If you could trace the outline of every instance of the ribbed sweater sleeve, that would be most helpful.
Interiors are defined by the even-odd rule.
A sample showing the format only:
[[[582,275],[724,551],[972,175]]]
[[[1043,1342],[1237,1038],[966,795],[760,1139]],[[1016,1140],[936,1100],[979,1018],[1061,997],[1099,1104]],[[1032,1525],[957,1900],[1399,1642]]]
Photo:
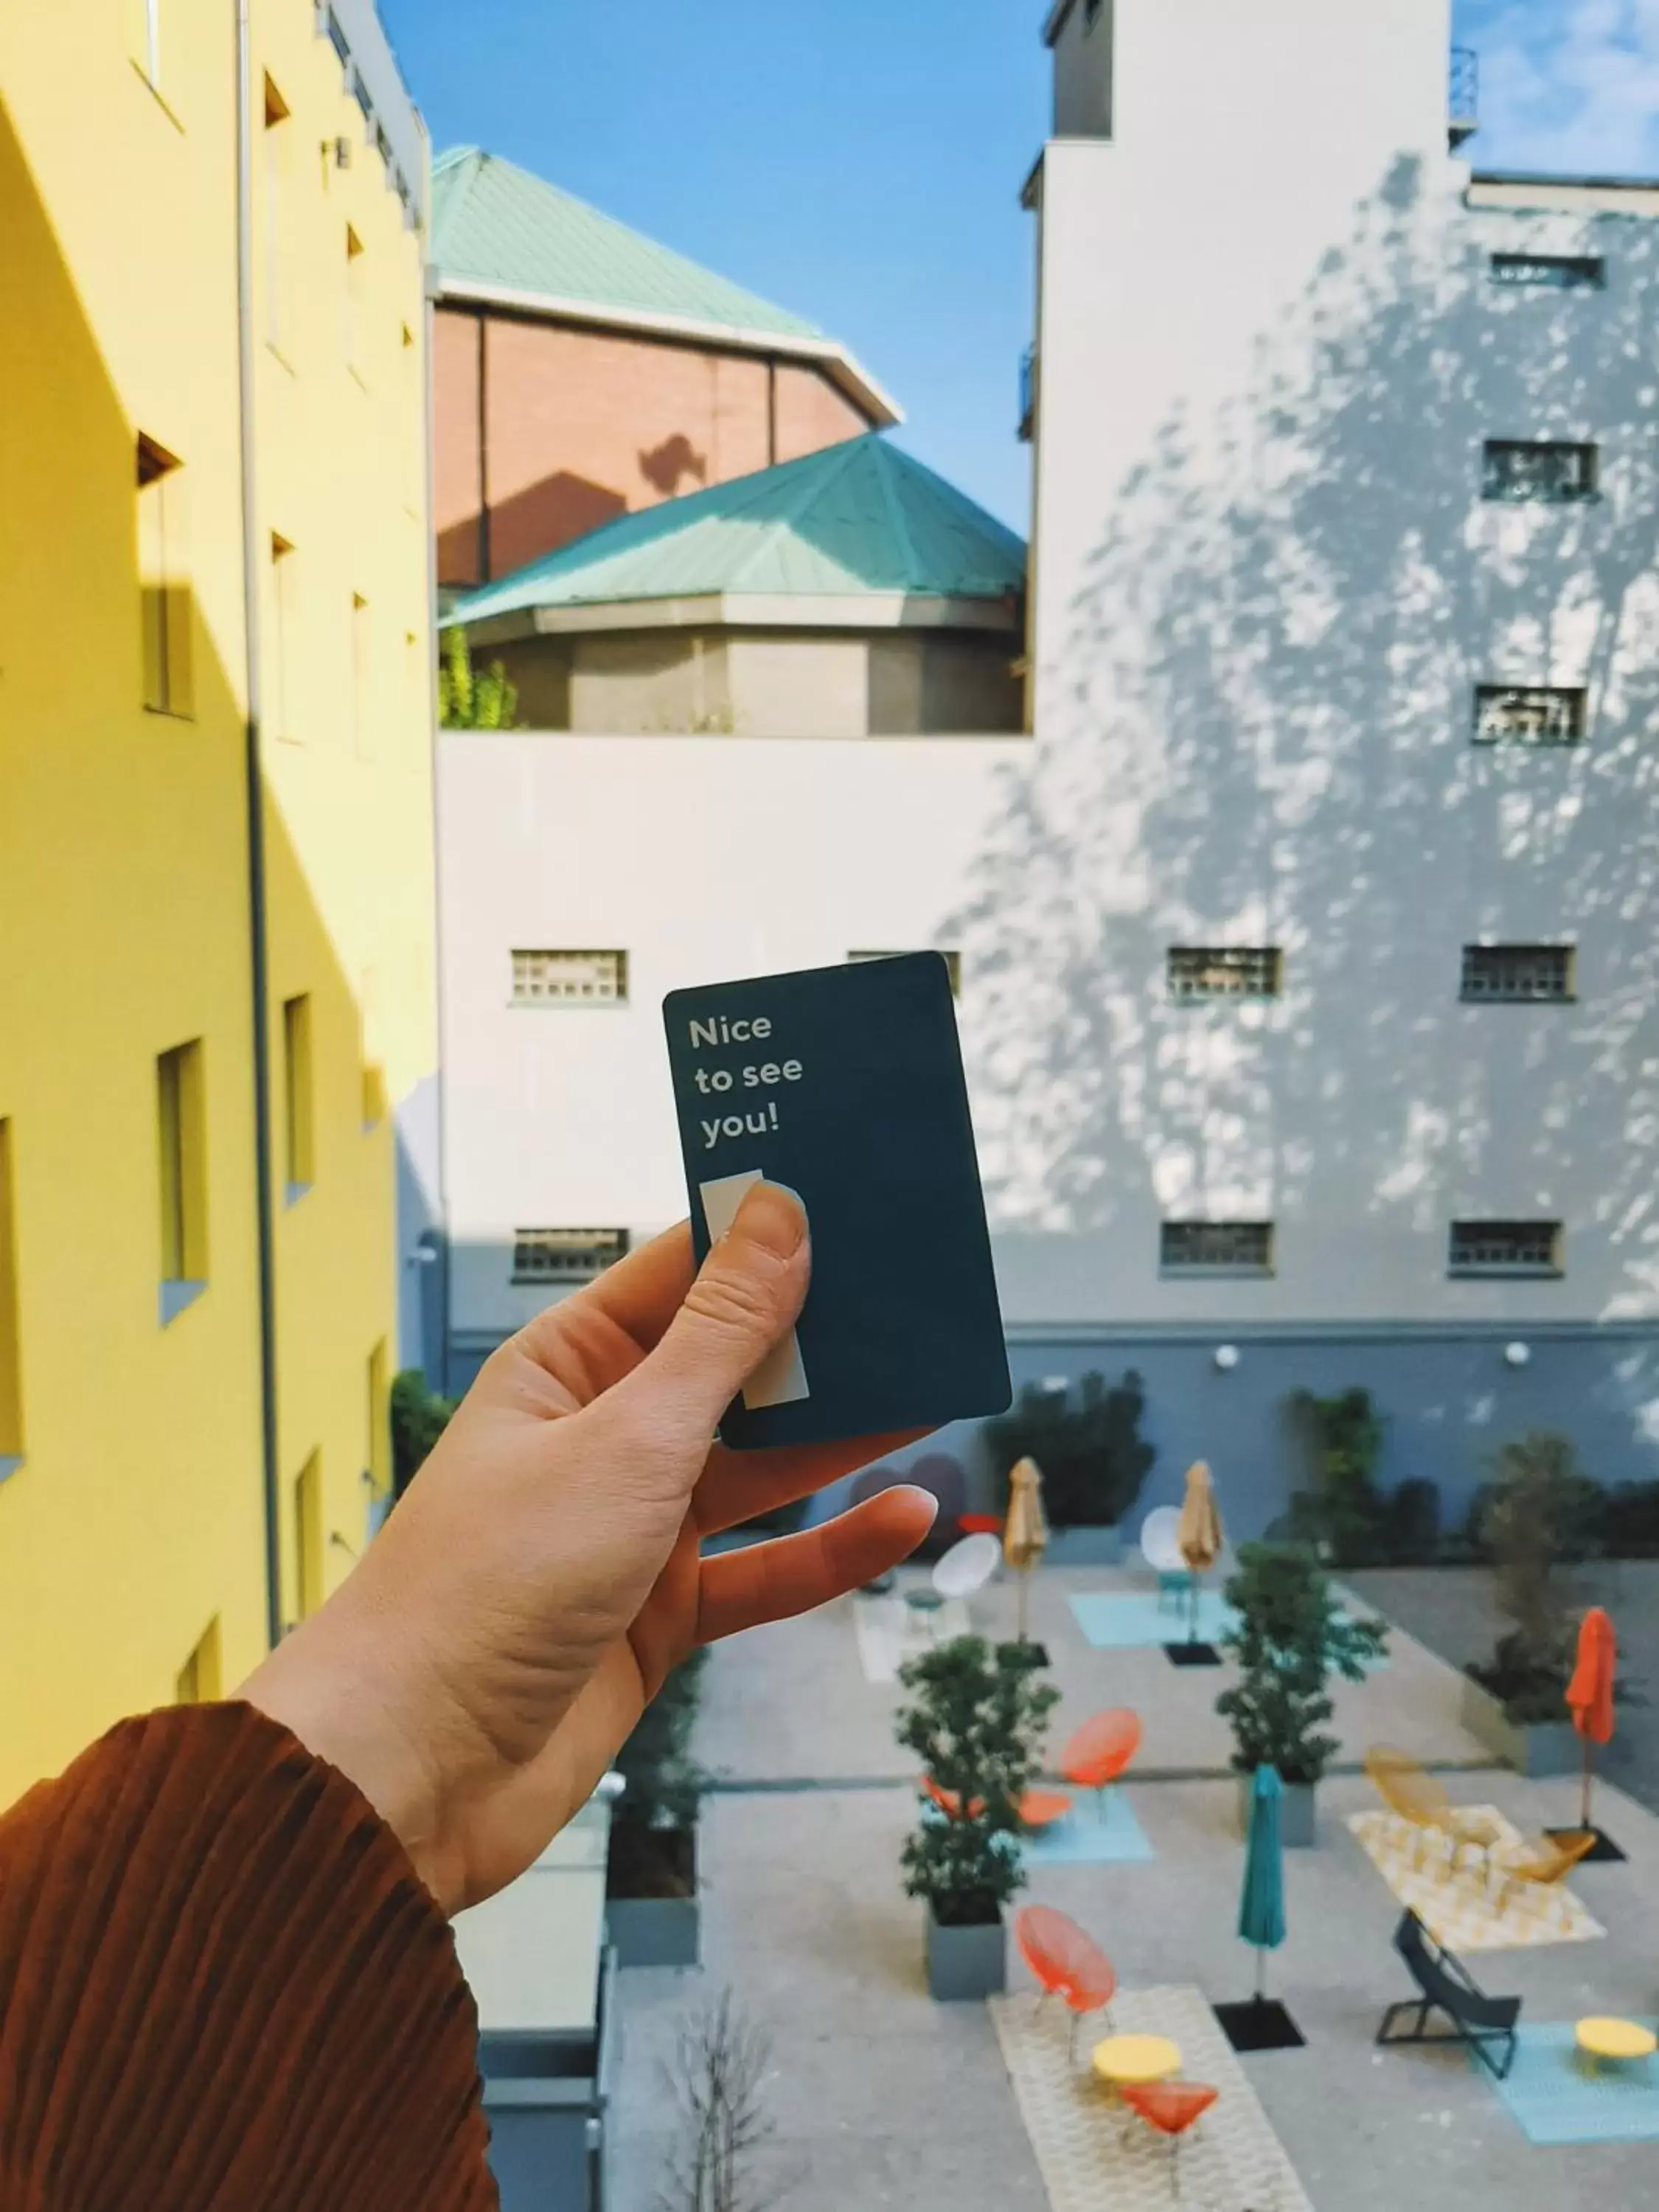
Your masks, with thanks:
[[[486,2212],[496,2203],[477,2078],[476,2015],[447,1923],[392,1834],[351,1783],[253,1707],[233,1703],[161,1711],[124,1722],[0,1819],[0,2212]]]

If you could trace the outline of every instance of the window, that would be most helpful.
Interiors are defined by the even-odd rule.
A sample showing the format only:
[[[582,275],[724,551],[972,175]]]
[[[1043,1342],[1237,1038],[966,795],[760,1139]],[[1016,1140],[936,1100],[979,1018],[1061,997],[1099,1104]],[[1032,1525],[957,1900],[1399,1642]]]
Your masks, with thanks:
[[[387,1109],[386,1085],[383,1062],[380,1055],[380,984],[378,970],[369,969],[363,971],[359,996],[360,1057],[362,1073],[362,1115],[364,1130],[374,1129],[384,1121]]]
[[[1493,252],[1491,258],[1491,276],[1493,282],[1505,286],[1569,289],[1601,289],[1605,283],[1605,264],[1601,258],[1516,252]]]
[[[1513,502],[1568,503],[1595,496],[1598,453],[1593,444],[1560,441],[1487,441],[1484,448],[1482,495],[1487,500]]]
[[[331,6],[326,13],[326,30],[328,37],[343,66],[349,62],[349,46],[337,13]]]
[[[349,655],[350,659],[350,705],[354,750],[360,759],[373,757],[372,639],[368,601],[356,592],[351,596]]]
[[[1573,744],[1583,739],[1587,723],[1587,694],[1583,687],[1485,685],[1476,687],[1474,740],[1479,743],[1513,742],[1539,745]]]
[[[204,1056],[199,1039],[158,1055],[157,1078],[161,1252],[161,1321],[164,1327],[202,1293],[208,1277]]]
[[[263,143],[265,315],[265,336],[271,348],[282,355],[289,338],[285,207],[291,131],[283,127],[289,119],[289,108],[268,73],[264,78],[264,140]]]
[[[1168,953],[1167,974],[1170,996],[1181,1003],[1278,997],[1281,988],[1282,955],[1277,947],[1218,948],[1176,947]]]
[[[292,657],[295,633],[294,599],[295,586],[294,547],[290,542],[274,531],[270,538],[271,600],[271,631],[266,722],[270,732],[277,739],[296,742],[297,735],[292,704]]]
[[[308,1191],[315,1177],[311,1000],[306,994],[284,1000],[283,1012],[284,1098],[284,1157],[285,1203],[293,1204]]]
[[[345,346],[347,364],[360,383],[365,382],[363,343],[365,330],[366,257],[362,241],[349,223],[346,228]]]
[[[374,1496],[383,1497],[391,1487],[389,1408],[387,1389],[387,1348],[384,1339],[375,1345],[368,1358],[367,1376],[368,1448],[366,1471]]]
[[[1461,995],[1465,1001],[1505,1003],[1566,1002],[1574,998],[1575,949],[1568,945],[1474,945],[1463,947]]]
[[[590,1280],[628,1253],[630,1232],[624,1229],[574,1229],[538,1228],[515,1231],[512,1282],[525,1285]]]
[[[1448,1270],[1454,1275],[1553,1277],[1561,1275],[1562,1224],[1558,1221],[1461,1221],[1451,1224]]]
[[[184,474],[179,459],[142,433],[137,440],[137,526],[143,664],[143,700],[147,710],[187,718],[192,714],[191,596],[187,554]]]
[[[1266,1222],[1164,1222],[1161,1227],[1160,1268],[1166,1273],[1267,1276],[1273,1272],[1273,1224]]]
[[[628,956],[624,951],[583,951],[514,950],[512,954],[512,1004],[520,1006],[622,1004],[628,999]]]
[[[11,1121],[0,1119],[0,1478],[13,1471],[23,1453],[23,1441],[15,1206],[15,1174]]]
[[[325,1557],[321,1464],[319,1452],[311,1453],[293,1485],[292,1522],[295,1562],[295,1623],[305,1620],[320,1607],[324,1596]]]
[[[175,1702],[182,1705],[216,1701],[222,1694],[222,1629],[219,1616],[215,1616],[181,1668],[175,1680]]]
[[[962,962],[960,951],[953,950],[943,950],[940,954],[946,964],[951,994],[955,997],[960,997]],[[905,957],[899,950],[850,951],[847,957],[849,964]]]

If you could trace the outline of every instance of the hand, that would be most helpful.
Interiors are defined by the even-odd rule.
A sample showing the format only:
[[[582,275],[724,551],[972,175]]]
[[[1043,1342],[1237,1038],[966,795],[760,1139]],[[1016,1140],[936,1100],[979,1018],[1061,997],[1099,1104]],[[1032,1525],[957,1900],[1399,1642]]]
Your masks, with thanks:
[[[932,1525],[933,1500],[914,1488],[890,1489],[823,1526],[704,1561],[699,1540],[812,1492],[911,1436],[736,1455],[710,1442],[720,1413],[800,1311],[811,1268],[805,1216],[792,1194],[760,1183],[696,1276],[684,1224],[627,1257],[583,1291],[544,1312],[491,1356],[421,1473],[345,1584],[264,1662],[240,1692],[352,1778],[398,1834],[434,1897],[450,1913],[490,1895],[525,1869],[587,1798],[667,1672],[696,1645],[808,1609],[870,1581],[908,1555]]]

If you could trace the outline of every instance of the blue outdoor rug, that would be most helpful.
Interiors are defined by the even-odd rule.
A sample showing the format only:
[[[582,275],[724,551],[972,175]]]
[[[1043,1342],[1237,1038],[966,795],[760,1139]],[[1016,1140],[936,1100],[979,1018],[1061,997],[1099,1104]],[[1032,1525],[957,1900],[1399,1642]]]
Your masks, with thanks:
[[[1087,1643],[1097,1649],[1144,1648],[1187,1641],[1192,1634],[1190,1599],[1168,1600],[1161,1609],[1156,1595],[1150,1593],[1087,1593],[1069,1595],[1070,1606]],[[1200,1592],[1197,1619],[1196,1640],[1214,1643],[1236,1624],[1237,1616],[1215,1589]]]
[[[1042,1830],[1020,1839],[1026,1866],[1094,1863],[1151,1863],[1155,1855],[1123,1790],[1115,1788],[1106,1792],[1104,1818],[1093,1791],[1079,1791],[1070,1813]]]
[[[1542,2023],[1522,2027],[1514,2065],[1508,2080],[1491,2085],[1532,2143],[1543,2146],[1659,2140],[1659,2058],[1591,2069],[1577,2052],[1573,2023]]]

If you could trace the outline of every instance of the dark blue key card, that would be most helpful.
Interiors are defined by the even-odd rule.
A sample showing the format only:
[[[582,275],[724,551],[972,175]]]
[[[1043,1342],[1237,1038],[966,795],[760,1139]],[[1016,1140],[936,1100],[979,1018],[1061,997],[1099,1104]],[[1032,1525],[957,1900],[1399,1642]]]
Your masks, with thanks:
[[[729,1224],[747,1187],[763,1177],[791,1187],[806,1207],[814,1254],[811,1288],[797,1328],[733,1401],[720,1426],[722,1440],[738,1449],[819,1442],[1000,1413],[1011,1402],[1011,1384],[948,971],[939,954],[927,952],[678,991],[665,1000],[664,1012],[697,1260]]]

